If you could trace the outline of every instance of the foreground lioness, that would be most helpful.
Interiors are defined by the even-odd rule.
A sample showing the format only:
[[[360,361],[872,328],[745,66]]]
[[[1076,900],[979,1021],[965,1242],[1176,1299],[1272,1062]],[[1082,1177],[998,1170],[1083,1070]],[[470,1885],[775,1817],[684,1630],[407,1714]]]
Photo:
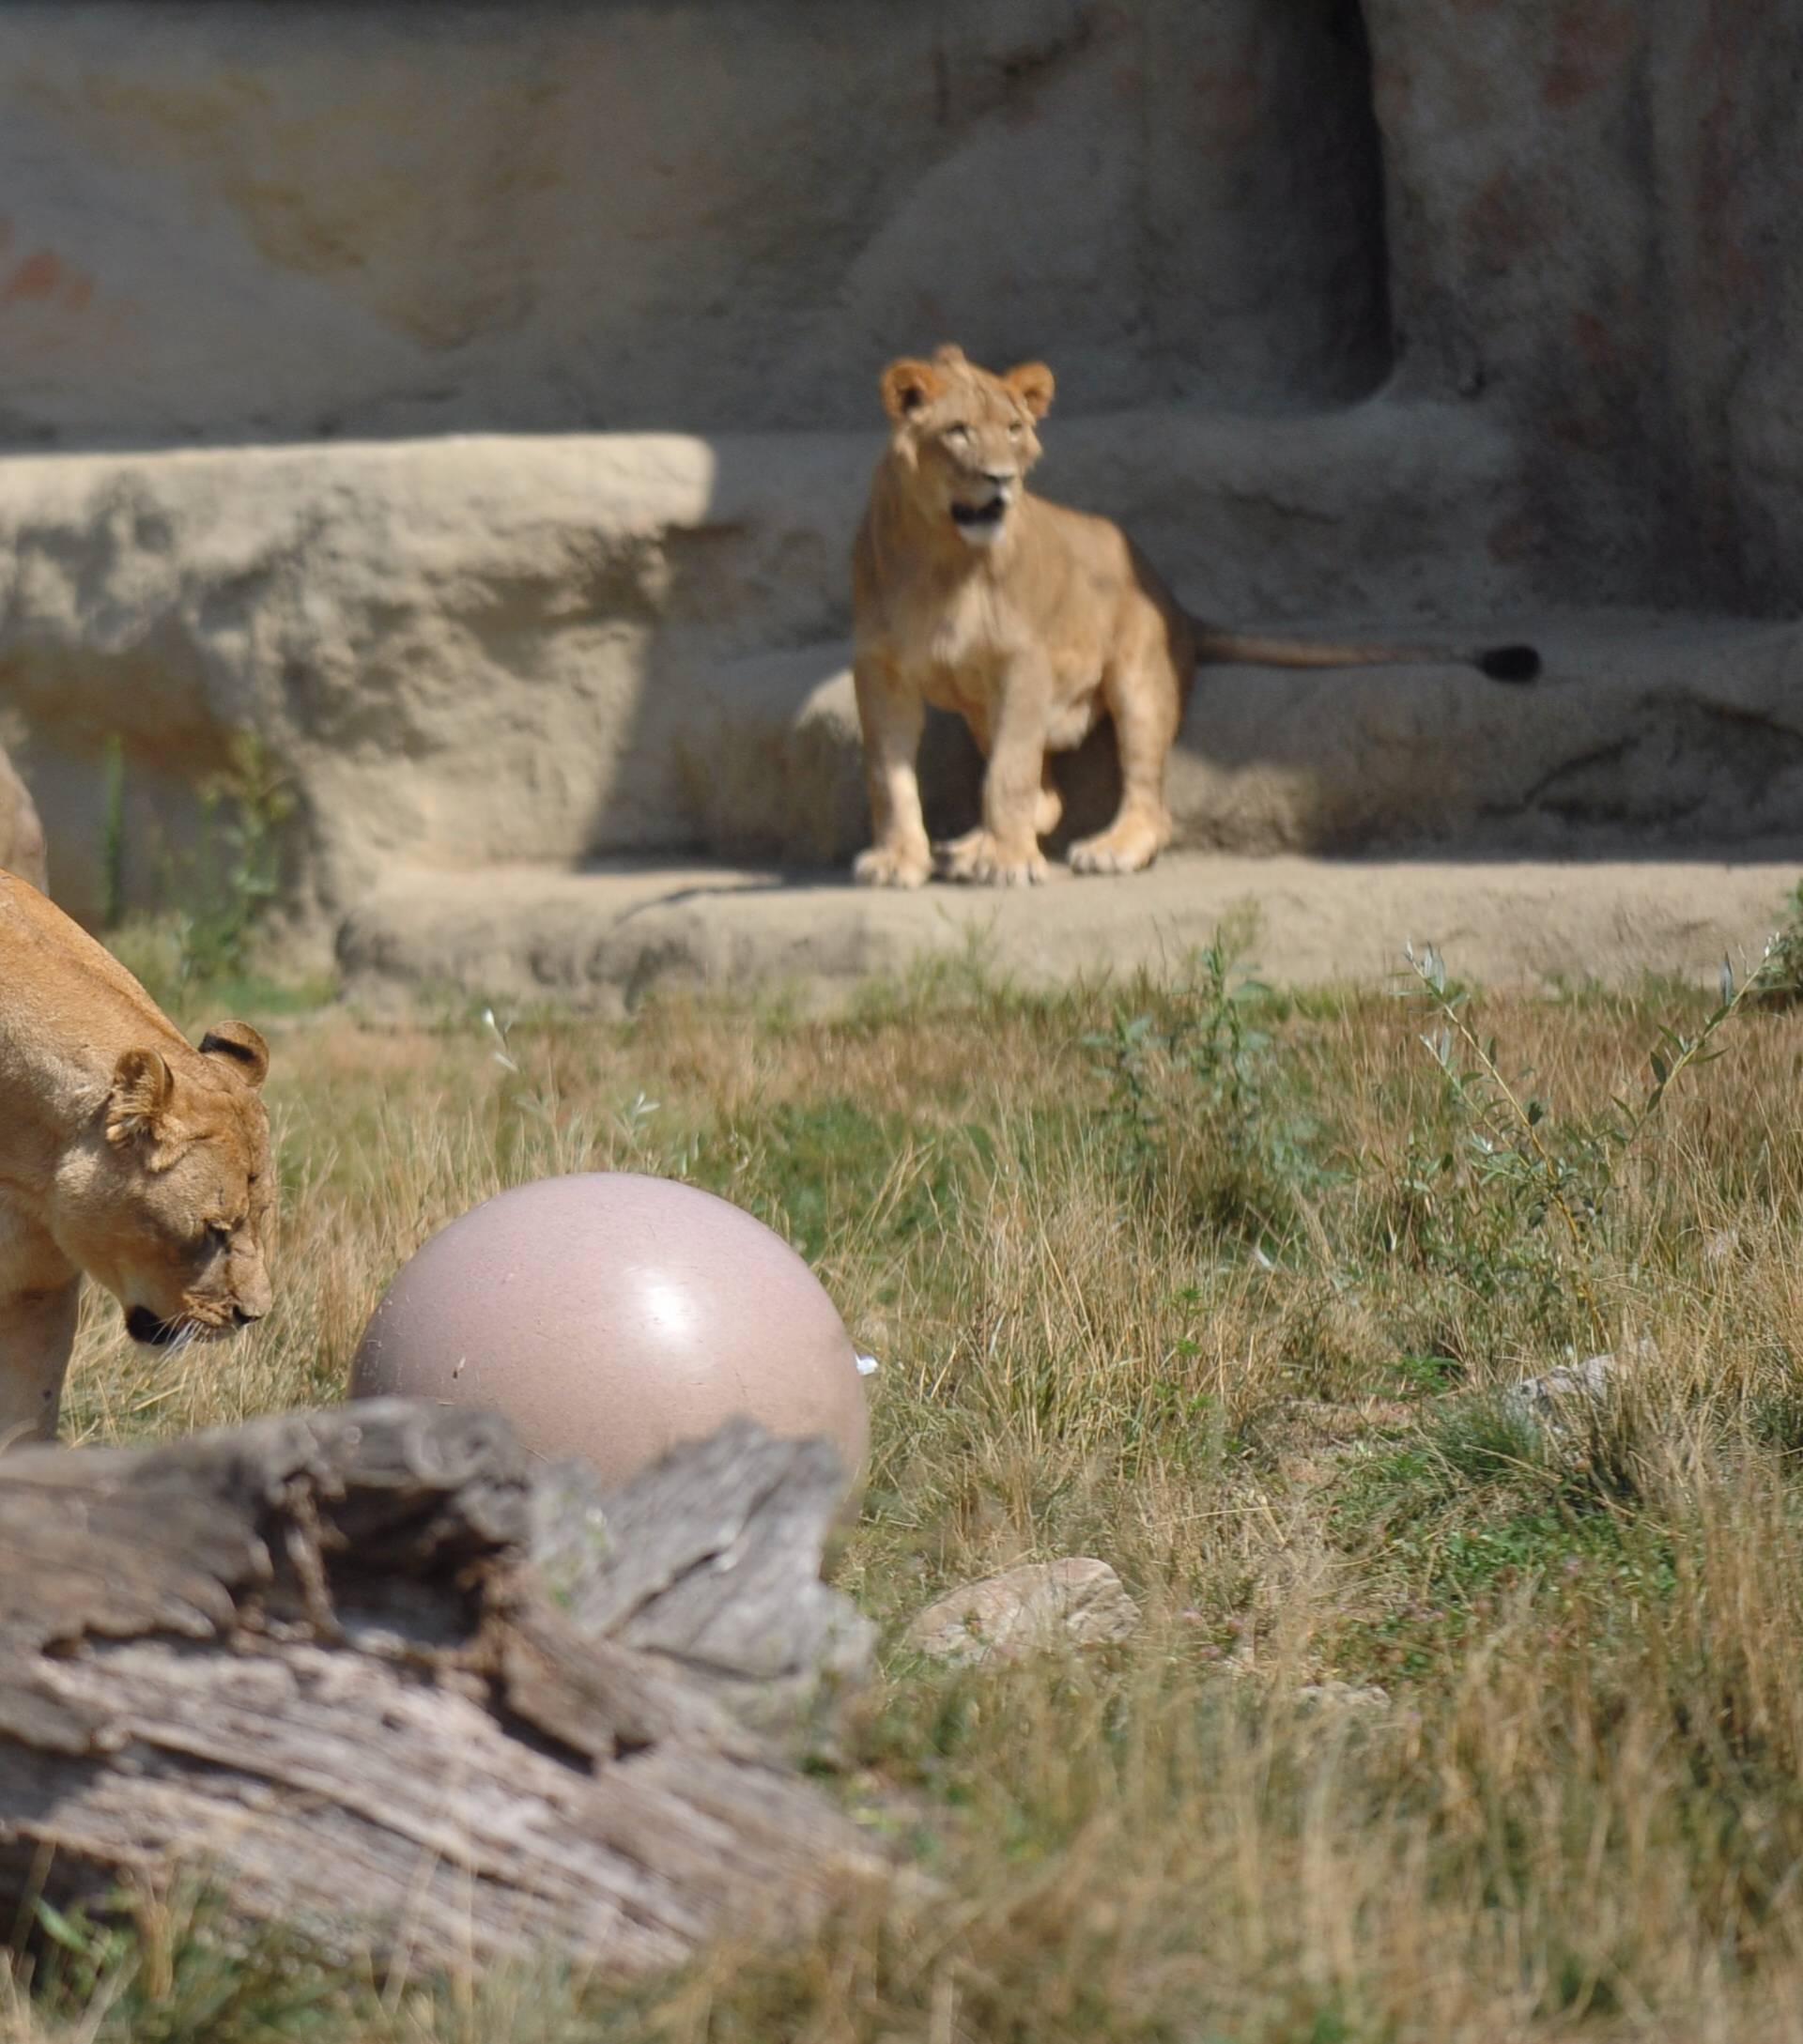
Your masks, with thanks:
[[[132,1338],[154,1345],[230,1331],[263,1315],[270,1301],[262,1238],[273,1201],[268,1118],[258,1093],[269,1065],[264,1039],[243,1022],[220,1023],[193,1050],[126,970],[40,894],[12,874],[0,872],[0,1444],[22,1437],[53,1437],[73,1335],[79,1276],[85,1272],[119,1299]]]
[[[855,863],[855,878],[869,884],[917,887],[933,869],[915,767],[927,704],[961,714],[987,760],[980,826],[940,850],[941,870],[955,880],[1020,884],[1045,877],[1039,841],[1062,814],[1047,755],[1078,746],[1104,714],[1115,725],[1122,777],[1119,811],[1108,828],[1070,847],[1069,862],[1080,873],[1126,873],[1149,864],[1173,835],[1163,792],[1166,767],[1197,658],[1314,668],[1408,662],[1470,662],[1496,680],[1531,681],[1540,666],[1531,647],[1502,647],[1479,653],[1238,636],[1205,628],[1188,616],[1117,525],[1039,499],[1023,484],[1040,450],[1034,427],[1052,403],[1055,378],[1042,363],[1023,364],[997,377],[946,346],[930,361],[903,359],[887,367],[880,390],[893,429],[853,552],[855,675],[875,841]]]

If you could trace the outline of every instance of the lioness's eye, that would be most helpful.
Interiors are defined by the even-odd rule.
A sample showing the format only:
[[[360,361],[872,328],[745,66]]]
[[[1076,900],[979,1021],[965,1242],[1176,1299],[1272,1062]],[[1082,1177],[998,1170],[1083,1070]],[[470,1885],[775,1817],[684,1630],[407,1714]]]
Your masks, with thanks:
[[[957,439],[967,439],[969,436],[968,428],[960,423],[948,428],[948,438]]]
[[[1020,421],[1011,421],[1008,427],[1009,437],[1016,438],[1020,437],[1023,429]]]

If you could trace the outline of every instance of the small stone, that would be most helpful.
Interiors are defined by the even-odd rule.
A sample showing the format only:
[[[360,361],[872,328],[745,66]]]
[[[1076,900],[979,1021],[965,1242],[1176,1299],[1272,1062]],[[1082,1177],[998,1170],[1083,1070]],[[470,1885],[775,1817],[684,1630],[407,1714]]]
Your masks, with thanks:
[[[1557,1366],[1540,1375],[1522,1380],[1503,1392],[1503,1409],[1526,1423],[1560,1430],[1581,1406],[1598,1407],[1619,1394],[1632,1370],[1657,1358],[1653,1342],[1643,1339],[1627,1353],[1605,1352],[1573,1363]]]
[[[1296,1692],[1297,1702],[1315,1712],[1369,1713],[1388,1709],[1391,1700],[1388,1692],[1379,1684],[1353,1684],[1338,1678],[1302,1685]]]
[[[907,1642],[924,1654],[956,1665],[972,1665],[993,1657],[1011,1660],[1065,1644],[1091,1648],[1125,1639],[1138,1625],[1140,1612],[1110,1565],[1095,1558],[1072,1557],[1047,1563],[1023,1565],[965,1587],[939,1600],[919,1613],[907,1631]]]

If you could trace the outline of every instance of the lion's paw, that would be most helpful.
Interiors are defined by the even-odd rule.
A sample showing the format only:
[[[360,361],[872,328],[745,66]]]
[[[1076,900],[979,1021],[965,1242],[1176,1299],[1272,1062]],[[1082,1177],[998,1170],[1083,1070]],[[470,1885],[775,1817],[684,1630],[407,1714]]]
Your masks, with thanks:
[[[1037,846],[1026,852],[1013,852],[989,832],[979,828],[939,849],[939,868],[944,877],[958,882],[976,884],[1018,886],[1033,884],[1046,880],[1048,868]]]
[[[1118,823],[1104,832],[1071,845],[1067,857],[1073,871],[1091,875],[1124,874],[1143,869],[1152,862],[1169,840],[1169,830],[1149,822]]]
[[[905,845],[901,847],[878,844],[856,855],[853,867],[853,878],[857,884],[912,889],[922,886],[931,876],[932,856],[925,846]]]

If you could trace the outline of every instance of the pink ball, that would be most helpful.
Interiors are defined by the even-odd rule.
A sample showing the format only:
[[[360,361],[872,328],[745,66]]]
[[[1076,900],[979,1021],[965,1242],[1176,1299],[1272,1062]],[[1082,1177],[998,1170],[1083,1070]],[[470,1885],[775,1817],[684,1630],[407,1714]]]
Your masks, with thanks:
[[[623,1172],[550,1177],[501,1193],[439,1231],[401,1269],[373,1314],[352,1366],[350,1396],[399,1395],[500,1410],[530,1451],[546,1458],[582,1454],[614,1488],[679,1442],[709,1437],[730,1417],[745,1413],[779,1437],[828,1437],[855,1483],[868,1446],[868,1414],[857,1355],[829,1298],[803,1259],[773,1232],[728,1202],[682,1183]]]

